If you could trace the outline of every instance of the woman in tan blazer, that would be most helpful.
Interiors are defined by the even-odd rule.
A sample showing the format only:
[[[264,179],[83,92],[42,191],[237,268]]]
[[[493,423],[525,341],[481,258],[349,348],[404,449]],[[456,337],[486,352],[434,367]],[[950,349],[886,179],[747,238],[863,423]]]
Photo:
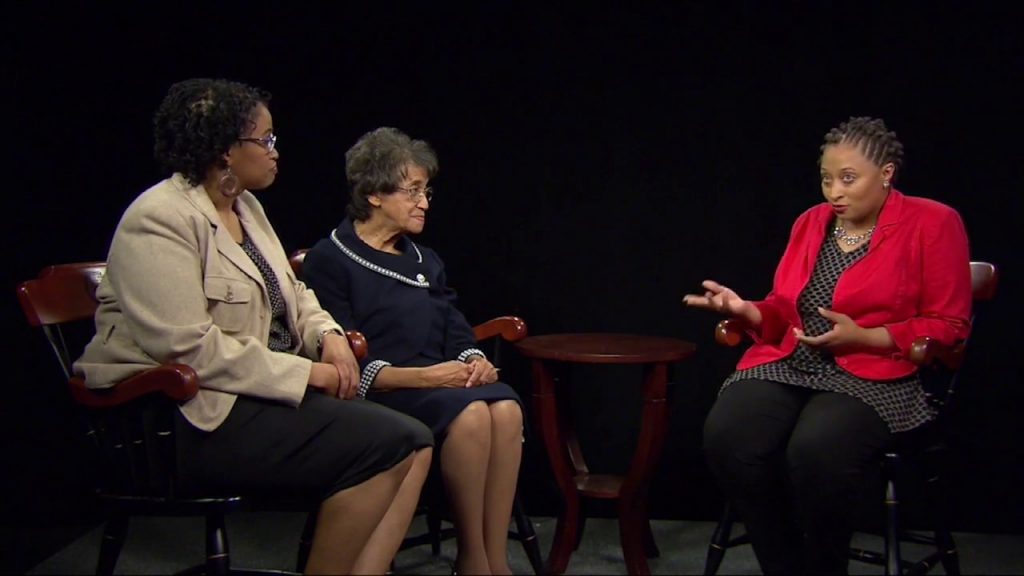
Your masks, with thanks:
[[[155,116],[156,157],[172,175],[144,192],[127,208],[116,230],[107,259],[107,272],[98,289],[97,334],[74,367],[92,387],[109,387],[137,372],[162,363],[186,363],[196,369],[202,385],[198,395],[182,405],[177,423],[179,484],[184,488],[223,489],[290,497],[321,498],[318,525],[306,570],[312,573],[385,573],[404,536],[431,461],[432,434],[415,419],[355,397],[359,368],[340,327],[291,271],[284,250],[252,190],[265,189],[276,179],[278,154],[267,92],[226,80],[193,79],[173,84]]]

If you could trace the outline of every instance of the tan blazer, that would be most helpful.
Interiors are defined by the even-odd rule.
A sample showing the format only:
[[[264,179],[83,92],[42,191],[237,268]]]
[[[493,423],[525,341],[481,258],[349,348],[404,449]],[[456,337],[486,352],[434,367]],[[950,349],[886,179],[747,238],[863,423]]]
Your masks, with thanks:
[[[180,407],[185,417],[198,428],[209,431],[223,423],[238,394],[261,397],[297,406],[304,396],[312,363],[317,357],[316,341],[322,329],[341,328],[320,306],[314,294],[296,279],[281,245],[256,197],[246,190],[235,201],[241,224],[277,277],[286,306],[288,327],[297,338],[292,353],[274,352],[267,347],[272,313],[267,289],[258,268],[224,228],[203,186],[192,186],[178,173],[142,193],[126,210],[116,230],[107,260],[107,271],[97,290],[96,334],[74,366],[90,387],[105,388],[154,365],[180,362],[196,369],[202,385],[198,394]]]

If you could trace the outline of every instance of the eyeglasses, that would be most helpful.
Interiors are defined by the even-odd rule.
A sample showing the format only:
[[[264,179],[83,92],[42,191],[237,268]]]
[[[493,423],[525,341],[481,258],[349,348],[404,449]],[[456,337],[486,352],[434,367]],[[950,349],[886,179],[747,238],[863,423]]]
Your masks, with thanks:
[[[277,140],[277,135],[273,133],[261,138],[238,138],[238,141],[245,142],[251,142],[257,144],[265,149],[268,153],[273,151],[275,149]]]
[[[397,187],[396,189],[406,193],[411,202],[418,203],[421,198],[425,197],[429,204],[432,200],[434,193],[432,187],[418,188],[407,188]]]

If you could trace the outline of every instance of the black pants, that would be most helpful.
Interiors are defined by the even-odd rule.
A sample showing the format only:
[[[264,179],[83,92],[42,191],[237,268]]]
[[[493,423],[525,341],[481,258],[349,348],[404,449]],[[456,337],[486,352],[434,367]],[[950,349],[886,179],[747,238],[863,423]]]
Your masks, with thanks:
[[[764,574],[846,574],[855,510],[865,496],[864,485],[879,467],[879,456],[893,439],[886,424],[870,406],[851,396],[841,393],[817,391],[763,380],[744,380],[731,383],[720,395],[705,421],[704,444],[709,466],[740,514]]]

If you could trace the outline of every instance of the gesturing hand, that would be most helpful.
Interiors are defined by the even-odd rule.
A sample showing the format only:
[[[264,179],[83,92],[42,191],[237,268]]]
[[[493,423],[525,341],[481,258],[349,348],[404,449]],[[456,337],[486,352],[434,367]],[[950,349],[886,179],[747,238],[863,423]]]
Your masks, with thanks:
[[[360,369],[346,337],[338,334],[331,333],[325,335],[322,342],[321,361],[335,366],[340,380],[337,392],[337,398],[350,399],[356,397],[360,375]]]
[[[712,280],[705,280],[702,284],[706,291],[703,295],[695,294],[688,294],[684,296],[683,301],[686,305],[710,310],[733,316],[737,316],[745,319],[753,326],[759,325],[761,321],[761,315],[756,306],[740,297],[732,290]]]
[[[831,350],[848,349],[858,347],[863,343],[865,329],[860,327],[848,315],[818,307],[818,314],[834,323],[829,331],[817,336],[807,336],[800,328],[793,328],[794,334],[797,340],[809,346],[826,348]]]

